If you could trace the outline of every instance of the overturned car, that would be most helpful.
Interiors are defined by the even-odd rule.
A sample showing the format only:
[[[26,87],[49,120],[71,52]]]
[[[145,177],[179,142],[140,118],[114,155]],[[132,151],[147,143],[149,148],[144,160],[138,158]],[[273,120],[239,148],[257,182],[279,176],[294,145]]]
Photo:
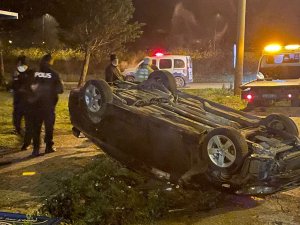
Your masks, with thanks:
[[[130,168],[146,175],[150,175],[189,187],[201,186],[205,183],[240,194],[265,195],[297,187],[300,183],[300,144],[297,127],[291,119],[281,114],[272,114],[264,118],[253,116],[210,101],[206,99],[178,91],[172,74],[165,71],[154,71],[147,80],[140,84],[119,81],[109,85],[103,80],[92,80],[87,82],[84,87],[72,90],[69,99],[69,108],[74,135],[78,136],[81,132],[102,149],[106,153]]]

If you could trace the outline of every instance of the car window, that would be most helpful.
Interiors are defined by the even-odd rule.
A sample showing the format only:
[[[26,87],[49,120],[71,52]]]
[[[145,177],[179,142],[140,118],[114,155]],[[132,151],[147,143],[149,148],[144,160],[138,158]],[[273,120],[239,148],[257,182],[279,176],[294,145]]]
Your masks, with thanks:
[[[174,62],[174,68],[185,68],[185,62],[183,60],[179,59],[175,59]]]
[[[170,59],[160,59],[159,66],[160,69],[171,69],[172,67],[172,60]]]
[[[267,56],[267,61],[266,59],[267,64],[277,64],[294,63],[299,63],[299,54],[281,54],[277,55]]]
[[[152,65],[156,65],[157,60],[155,59],[152,60]]]

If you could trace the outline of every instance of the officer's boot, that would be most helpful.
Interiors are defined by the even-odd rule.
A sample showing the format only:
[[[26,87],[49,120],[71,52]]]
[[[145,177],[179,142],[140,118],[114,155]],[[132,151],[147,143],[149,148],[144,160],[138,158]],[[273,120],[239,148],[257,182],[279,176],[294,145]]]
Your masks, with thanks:
[[[40,156],[39,149],[34,148],[32,154],[33,157],[37,157]]]
[[[45,153],[46,154],[47,154],[51,153],[56,152],[56,148],[53,147],[53,143],[49,144],[46,144]]]

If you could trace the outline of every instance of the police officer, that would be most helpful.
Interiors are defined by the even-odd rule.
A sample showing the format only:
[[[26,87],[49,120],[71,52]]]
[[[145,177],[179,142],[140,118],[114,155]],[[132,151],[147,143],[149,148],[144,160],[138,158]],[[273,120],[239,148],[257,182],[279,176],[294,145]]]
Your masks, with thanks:
[[[34,96],[31,100],[32,105],[33,109],[30,118],[33,128],[33,156],[39,156],[40,144],[40,136],[42,124],[44,123],[45,129],[45,136],[44,141],[46,144],[45,154],[55,152],[53,139],[53,133],[55,121],[55,108],[58,101],[58,94],[63,94],[63,85],[57,72],[50,68],[53,63],[53,59],[51,54],[46,54],[48,55],[43,56],[40,63],[40,68],[38,72],[35,72],[35,76],[32,88]]]
[[[26,63],[26,56],[22,55],[18,57],[17,62],[17,68],[13,75],[12,79],[13,79],[12,83],[13,95],[13,124],[15,129],[15,133],[20,134],[21,134],[21,121],[25,114],[25,105],[26,105],[24,101],[25,99],[21,90],[27,78],[28,74],[28,67]]]
[[[143,81],[147,79],[151,72],[152,73],[154,71],[151,66],[152,63],[150,58],[146,57],[147,58],[144,58],[143,62],[140,66],[136,73],[136,76],[138,81]]]
[[[119,80],[124,81],[124,78],[118,67],[118,63],[119,64],[117,56],[114,54],[113,53],[110,57],[110,61],[111,61],[110,65],[106,68],[105,73],[105,78],[106,82],[110,83],[111,85],[114,81]]]

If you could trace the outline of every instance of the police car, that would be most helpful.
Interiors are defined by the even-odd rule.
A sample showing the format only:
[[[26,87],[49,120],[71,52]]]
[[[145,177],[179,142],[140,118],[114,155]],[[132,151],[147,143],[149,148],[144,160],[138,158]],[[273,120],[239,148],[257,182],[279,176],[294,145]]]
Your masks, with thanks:
[[[177,85],[177,87],[183,87],[187,84],[193,82],[193,71],[192,60],[190,56],[176,55],[165,55],[162,53],[156,53],[155,56],[149,57],[151,61],[152,65],[154,65],[160,70],[165,70],[173,74],[174,77]],[[123,73],[125,77],[126,81],[133,82],[141,82],[147,79],[149,75],[148,73],[143,76],[142,78],[137,76],[137,72],[145,60],[141,60],[136,67],[126,69]]]

